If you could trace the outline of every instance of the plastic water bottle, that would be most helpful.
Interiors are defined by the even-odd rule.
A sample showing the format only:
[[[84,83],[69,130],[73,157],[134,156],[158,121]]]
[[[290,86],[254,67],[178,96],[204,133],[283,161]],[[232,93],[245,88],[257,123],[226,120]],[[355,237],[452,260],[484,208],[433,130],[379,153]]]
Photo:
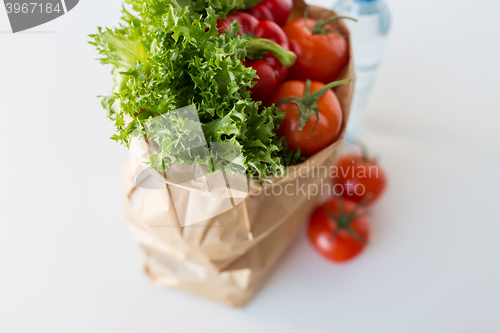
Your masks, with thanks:
[[[362,124],[364,113],[381,59],[384,45],[389,29],[391,20],[389,12],[386,5],[383,0],[340,0],[334,5],[333,10],[339,15],[352,17],[358,20],[357,22],[349,20],[344,20],[351,32],[356,79],[353,101],[348,125],[346,138],[348,141],[354,139]]]

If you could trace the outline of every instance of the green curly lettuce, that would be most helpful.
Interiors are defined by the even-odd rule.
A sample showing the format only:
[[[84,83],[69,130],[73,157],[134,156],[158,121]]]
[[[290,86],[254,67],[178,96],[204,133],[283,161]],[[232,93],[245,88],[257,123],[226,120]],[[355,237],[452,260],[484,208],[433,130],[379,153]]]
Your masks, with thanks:
[[[245,58],[248,39],[237,35],[238,27],[234,21],[230,29],[219,35],[216,23],[232,9],[243,6],[244,0],[149,0],[145,1],[129,0],[129,4],[135,14],[123,8],[123,23],[116,29],[98,28],[98,33],[93,35],[91,44],[95,46],[103,57],[99,60],[104,64],[111,64],[116,79],[113,95],[103,97],[102,104],[115,124],[118,132],[111,138],[127,146],[133,138],[153,133],[149,140],[156,143],[156,150],[149,160],[152,167],[168,167],[174,164],[187,163],[199,163],[207,165],[212,172],[222,168],[227,168],[235,171],[243,169],[251,176],[266,177],[270,175],[284,176],[286,166],[300,160],[300,152],[288,151],[284,138],[278,138],[275,133],[285,115],[275,107],[261,108],[261,103],[251,100],[249,89],[255,84],[256,70],[244,66],[242,62]],[[191,105],[196,109],[198,119],[178,119],[173,116],[173,111]],[[167,123],[151,121],[167,115],[171,118]]]

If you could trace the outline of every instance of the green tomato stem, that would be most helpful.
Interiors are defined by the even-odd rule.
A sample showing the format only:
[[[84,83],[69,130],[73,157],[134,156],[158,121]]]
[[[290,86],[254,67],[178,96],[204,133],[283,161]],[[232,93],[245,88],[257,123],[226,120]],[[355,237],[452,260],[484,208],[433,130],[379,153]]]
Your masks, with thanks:
[[[357,20],[351,17],[343,16],[333,16],[325,20],[317,20],[316,24],[315,25],[311,30],[313,34],[326,34],[330,32],[332,31],[329,29],[325,29],[325,25],[326,25],[338,19],[349,19],[354,21],[357,22]]]
[[[316,114],[317,117],[316,122],[311,132],[311,137],[319,120],[319,109],[317,104],[320,98],[330,89],[336,86],[349,83],[353,80],[351,78],[343,80],[332,82],[324,86],[311,94],[310,91],[312,81],[308,79],[306,82],[305,91],[303,96],[296,98],[297,97],[288,98],[278,101],[276,105],[287,103],[295,103],[299,110],[299,130],[302,130],[306,124],[309,120],[312,114]]]
[[[360,151],[362,156],[362,161],[368,163],[376,163],[375,159],[371,158],[368,152],[367,146],[362,142],[358,139],[356,139],[350,142],[357,147]]]
[[[353,239],[363,244],[368,244],[367,240],[357,233],[351,226],[352,222],[356,219],[363,216],[358,213],[360,208],[364,208],[371,199],[373,195],[368,194],[363,200],[354,207],[349,214],[347,214],[344,207],[344,202],[342,197],[338,197],[339,203],[339,214],[334,214],[326,204],[323,208],[326,214],[331,221],[337,227],[331,237],[331,241],[334,241],[337,237],[341,229],[343,229],[347,231]]]
[[[310,104],[317,103],[321,97],[325,94],[327,90],[335,87],[341,85],[350,83],[353,80],[350,78],[345,80],[330,82],[332,83],[327,84],[313,93],[306,97],[304,95],[306,104]]]
[[[326,34],[330,32],[332,32],[332,30],[324,28],[326,24],[330,23],[338,19],[349,19],[354,21],[357,22],[357,19],[355,19],[351,17],[343,16],[339,16],[335,15],[325,20],[320,19],[316,21],[316,22],[315,26],[311,28],[307,23],[308,16],[309,10],[309,6],[307,6],[304,12],[304,16],[303,17],[304,21],[304,25],[314,34]]]

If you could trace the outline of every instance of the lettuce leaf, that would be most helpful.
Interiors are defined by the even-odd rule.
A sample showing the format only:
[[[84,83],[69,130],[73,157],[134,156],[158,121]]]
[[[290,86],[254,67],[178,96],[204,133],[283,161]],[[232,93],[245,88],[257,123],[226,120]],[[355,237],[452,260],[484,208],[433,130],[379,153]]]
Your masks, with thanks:
[[[245,58],[248,39],[237,35],[238,28],[235,21],[229,29],[219,36],[216,25],[217,20],[233,9],[243,5],[244,0],[127,0],[134,13],[123,8],[123,23],[116,29],[98,28],[98,34],[91,35],[93,44],[102,55],[101,63],[112,65],[116,80],[113,95],[103,97],[102,104],[115,124],[118,132],[111,138],[128,146],[132,138],[144,136],[148,130],[158,134],[153,140],[158,146],[149,163],[155,167],[166,167],[178,163],[203,163],[213,172],[224,167],[235,171],[243,169],[251,176],[266,177],[270,175],[281,176],[285,174],[285,166],[300,160],[300,152],[292,152],[287,149],[285,140],[276,136],[275,132],[285,115],[274,106],[262,108],[261,103],[252,100],[249,93],[256,76],[255,70],[245,67],[242,62]],[[198,129],[194,121],[178,119],[160,128],[149,128],[151,119],[193,104],[198,114]],[[204,140],[200,137],[199,122],[207,144],[205,148],[193,140]],[[228,156],[235,157],[230,162]]]

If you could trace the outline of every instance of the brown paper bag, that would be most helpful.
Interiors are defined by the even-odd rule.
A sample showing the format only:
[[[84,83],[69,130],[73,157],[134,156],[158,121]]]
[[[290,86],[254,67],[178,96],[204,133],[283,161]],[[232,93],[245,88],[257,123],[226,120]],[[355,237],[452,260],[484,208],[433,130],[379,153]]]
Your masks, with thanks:
[[[145,271],[158,284],[175,288],[234,307],[242,307],[255,295],[276,262],[297,234],[302,224],[310,214],[321,195],[321,189],[330,184],[327,169],[334,164],[342,145],[353,92],[353,83],[334,88],[339,99],[344,115],[341,135],[337,141],[300,165],[288,167],[286,177],[260,180],[247,177],[248,192],[243,197],[230,193],[232,205],[226,210],[222,205],[228,202],[225,191],[212,191],[208,179],[164,184],[159,187],[138,186],[137,175],[146,168],[140,159],[147,159],[148,145],[144,140],[137,140],[131,147],[136,162],[125,167],[123,179],[123,191],[126,213],[132,235],[145,252]],[[192,211],[203,211],[203,200],[211,200],[212,209],[218,205],[223,213],[191,225],[181,226],[178,211],[181,207],[185,215]],[[329,10],[312,6],[309,13],[311,18],[326,18],[335,14]],[[142,172],[140,183],[162,180],[161,174]],[[290,18],[302,17],[305,6],[302,1],[296,1]],[[347,67],[339,79],[354,78],[352,56]],[[349,32],[341,19],[332,23],[349,39]],[[225,198],[224,203],[218,202],[216,198]],[[230,176],[225,181],[232,181]],[[180,208],[178,199],[182,204]]]

